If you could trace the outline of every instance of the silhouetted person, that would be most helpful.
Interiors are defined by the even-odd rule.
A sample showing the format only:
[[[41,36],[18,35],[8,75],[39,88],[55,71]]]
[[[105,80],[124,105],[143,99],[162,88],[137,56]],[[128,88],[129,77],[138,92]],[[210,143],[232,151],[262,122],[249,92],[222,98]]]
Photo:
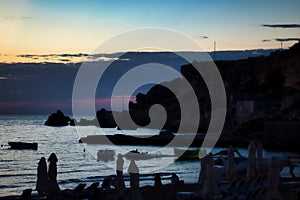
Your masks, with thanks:
[[[161,178],[159,174],[155,174],[154,181],[154,187],[161,187],[162,185]]]
[[[36,189],[39,195],[42,196],[46,195],[47,191],[48,178],[47,171],[47,166],[45,157],[41,157],[41,158],[38,164],[37,173],[37,178]]]
[[[56,199],[59,197],[60,193],[60,189],[57,182],[57,164],[58,160],[54,152],[49,156],[48,161],[50,164],[49,163],[48,178],[48,183],[47,198],[50,199]]]
[[[31,196],[32,190],[33,189],[24,189],[26,190],[22,190],[24,191],[22,192],[20,200],[29,200]]]
[[[179,184],[179,177],[175,174],[177,173],[172,173],[171,179],[171,183],[172,185],[176,185]]]
[[[115,181],[115,185],[117,190],[123,190],[125,189],[125,185],[123,177],[123,170],[124,160],[121,154],[119,154],[116,162],[116,176],[117,174]]]
[[[111,188],[111,184],[112,178],[110,177],[105,177],[102,183],[101,187],[106,190],[110,190]]]

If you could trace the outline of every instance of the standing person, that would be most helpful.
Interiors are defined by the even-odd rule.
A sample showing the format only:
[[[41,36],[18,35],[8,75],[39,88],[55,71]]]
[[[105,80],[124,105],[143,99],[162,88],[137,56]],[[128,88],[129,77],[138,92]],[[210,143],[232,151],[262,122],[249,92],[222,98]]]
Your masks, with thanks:
[[[154,181],[154,187],[161,187],[162,185],[160,174],[156,173],[158,174],[155,174]]]
[[[116,163],[116,174],[115,185],[117,190],[123,190],[125,189],[125,185],[123,176],[123,172],[124,160],[121,154],[118,154],[118,157]]]
[[[47,198],[50,199],[58,199],[60,194],[60,189],[57,182],[57,164],[58,160],[55,153],[53,153],[49,156],[48,161],[50,164],[49,163],[48,178],[48,183]]]
[[[176,185],[179,184],[179,180],[180,182],[178,175],[176,173],[172,173],[171,179],[171,183],[172,185]]]
[[[37,173],[37,178],[36,189],[39,195],[41,196],[45,196],[47,191],[47,184],[48,180],[47,171],[47,166],[45,157],[41,157],[41,158],[38,164]]]

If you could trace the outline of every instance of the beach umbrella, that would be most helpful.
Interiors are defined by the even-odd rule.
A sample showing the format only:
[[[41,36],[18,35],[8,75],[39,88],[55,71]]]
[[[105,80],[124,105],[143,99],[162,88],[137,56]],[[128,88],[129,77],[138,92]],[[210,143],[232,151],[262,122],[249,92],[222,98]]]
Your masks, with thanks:
[[[57,182],[57,164],[58,160],[54,152],[49,156],[48,161],[50,164],[49,163],[48,177],[48,181],[47,198],[50,199],[57,199],[60,194],[60,189]]]
[[[116,171],[118,172],[122,172],[123,174],[123,169],[124,161],[123,156],[120,154],[118,154],[118,157],[116,163]]]
[[[217,194],[217,186],[215,177],[215,173],[213,157],[212,153],[210,153],[208,154],[207,169],[207,174],[203,189],[203,193],[205,197],[206,198],[211,199],[209,198],[213,198],[214,195]]]
[[[235,164],[234,155],[234,150],[232,146],[230,146],[227,150],[227,159],[226,174],[226,179],[231,181],[234,177],[235,170],[234,168]]]
[[[130,175],[130,188],[131,186],[130,195],[130,199],[133,200],[138,200],[142,199],[141,192],[140,194],[139,187],[139,169],[134,160],[131,160],[128,170],[128,172]]]
[[[123,170],[124,160],[121,154],[119,154],[116,162],[116,173],[115,186],[117,190],[123,190],[125,189],[125,185],[123,175]]]
[[[135,189],[139,187],[139,169],[134,160],[131,160],[128,170],[128,172],[130,175],[130,187],[133,189]]]
[[[280,179],[280,170],[278,164],[278,160],[274,157],[272,157],[269,163],[269,170],[267,184],[267,190],[268,188],[267,196],[267,200],[281,200],[282,198],[282,197],[279,191]]]
[[[256,155],[256,146],[254,142],[251,142],[248,147],[248,156],[247,169],[247,173],[246,178],[248,182],[254,180],[256,177],[256,163],[255,159]]]
[[[200,184],[202,188],[203,184],[204,185],[207,173],[207,167],[208,159],[208,155],[205,149],[202,151],[204,151],[202,155],[201,157],[200,155],[201,160],[200,158],[200,167],[201,167],[198,179],[198,184]]]
[[[262,144],[259,140],[257,143],[257,151],[256,156],[257,154],[256,161],[256,169],[258,173],[262,173],[263,171],[263,149]]]
[[[41,158],[38,164],[37,173],[37,178],[36,189],[38,193],[40,196],[44,196],[46,194],[47,190],[47,184],[48,180],[47,171],[47,166],[45,157],[41,157]]]

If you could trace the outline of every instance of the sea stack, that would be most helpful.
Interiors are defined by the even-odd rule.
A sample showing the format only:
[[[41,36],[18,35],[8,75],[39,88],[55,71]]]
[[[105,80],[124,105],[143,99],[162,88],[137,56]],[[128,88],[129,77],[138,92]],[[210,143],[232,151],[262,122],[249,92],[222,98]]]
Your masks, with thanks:
[[[63,112],[61,110],[57,110],[56,113],[54,113],[50,115],[45,123],[45,125],[50,126],[58,126],[56,127],[64,126],[68,126],[71,121],[72,121],[70,117],[69,116],[65,116]]]

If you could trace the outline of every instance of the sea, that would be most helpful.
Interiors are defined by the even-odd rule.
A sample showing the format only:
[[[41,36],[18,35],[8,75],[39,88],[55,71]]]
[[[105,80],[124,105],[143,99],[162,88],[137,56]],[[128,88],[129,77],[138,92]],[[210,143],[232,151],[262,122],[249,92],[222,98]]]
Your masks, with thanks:
[[[147,129],[140,129],[128,131],[113,129],[103,129],[93,126],[88,126],[74,127],[70,126],[62,127],[53,127],[45,126],[44,123],[47,119],[47,115],[0,115],[0,197],[14,195],[20,195],[24,189],[32,188],[35,191],[37,176],[37,169],[38,163],[41,157],[48,158],[51,153],[55,153],[59,159],[57,164],[58,172],[57,180],[61,189],[73,189],[79,184],[84,183],[88,185],[94,182],[102,182],[104,178],[115,174],[116,155],[113,160],[105,161],[98,160],[97,155],[98,150],[102,150],[106,149],[115,150],[115,154],[121,153],[123,154],[131,150],[137,149],[142,152],[147,152],[150,154],[169,155],[173,155],[174,147],[133,146],[97,145],[87,145],[79,142],[80,137],[98,134],[126,134],[139,136],[142,135],[154,135],[159,133],[159,130]],[[140,186],[153,185],[154,181],[153,178],[155,173],[160,173],[163,184],[170,183],[170,178],[172,173],[176,173],[179,177],[187,183],[196,183],[200,172],[200,160],[192,160],[178,161],[173,157],[162,157],[148,160],[136,161],[140,174]],[[15,150],[9,149],[8,141],[25,142],[38,142],[38,150]],[[264,151],[264,157],[279,156],[290,156],[296,154],[291,152],[270,152]],[[125,185],[129,186],[129,175],[127,171],[130,161],[125,159],[124,168]],[[238,148],[242,155],[247,156],[247,149]],[[289,176],[288,169],[282,170],[282,176]],[[214,153],[225,148],[213,148],[209,149]],[[300,174],[299,166],[295,173]]]

